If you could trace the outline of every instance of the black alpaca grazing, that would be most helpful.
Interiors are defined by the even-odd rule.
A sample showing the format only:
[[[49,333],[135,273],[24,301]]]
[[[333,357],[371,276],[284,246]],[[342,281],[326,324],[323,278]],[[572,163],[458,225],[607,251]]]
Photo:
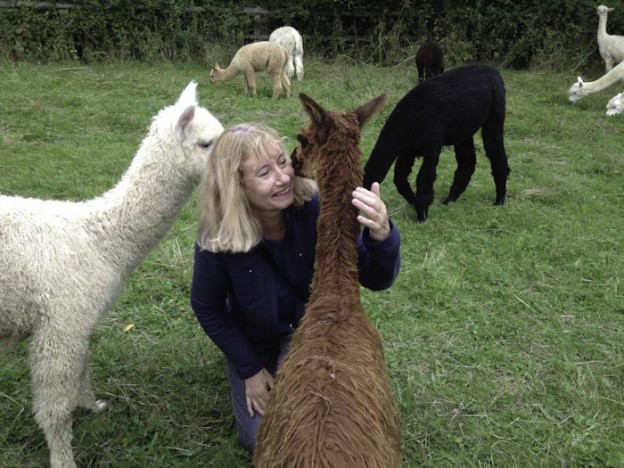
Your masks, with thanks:
[[[435,42],[426,42],[420,46],[415,55],[415,61],[418,72],[419,82],[440,74],[444,72],[443,57],[443,51],[440,45]]]
[[[510,171],[504,146],[505,90],[501,75],[494,67],[474,64],[458,67],[417,85],[400,100],[387,119],[365,167],[364,187],[369,188],[373,182],[382,182],[395,159],[394,182],[399,193],[415,208],[418,220],[422,222],[426,220],[429,206],[434,198],[433,186],[440,154],[443,146],[454,145],[457,167],[449,194],[442,204],[455,201],[465,190],[475,169],[476,159],[473,136],[481,128],[485,153],[489,159],[496,188],[496,205],[504,204],[506,193],[506,182]],[[422,156],[423,161],[416,179],[416,193],[412,191],[408,179],[416,158]]]

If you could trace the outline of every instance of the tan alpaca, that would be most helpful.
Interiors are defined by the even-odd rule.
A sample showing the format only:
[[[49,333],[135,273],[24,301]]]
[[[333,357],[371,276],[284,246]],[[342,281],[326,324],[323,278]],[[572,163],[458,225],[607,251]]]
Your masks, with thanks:
[[[246,92],[250,91],[253,97],[257,97],[255,77],[255,72],[266,69],[271,77],[273,86],[273,99],[279,99],[283,86],[286,98],[290,96],[290,83],[286,71],[286,66],[290,58],[288,51],[278,44],[267,41],[263,41],[246,45],[240,48],[234,56],[229,66],[225,69],[220,68],[218,63],[213,66],[210,76],[211,82],[232,80],[241,72],[245,75]]]

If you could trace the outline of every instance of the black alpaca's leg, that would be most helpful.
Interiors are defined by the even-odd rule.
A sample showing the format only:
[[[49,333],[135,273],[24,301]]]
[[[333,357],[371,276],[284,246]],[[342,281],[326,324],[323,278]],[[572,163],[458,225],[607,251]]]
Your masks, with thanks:
[[[427,152],[423,157],[423,162],[416,179],[416,196],[415,207],[418,221],[423,222],[427,219],[429,207],[433,201],[434,197],[434,191],[433,187],[436,176],[436,172],[440,153],[440,149],[433,152]]]
[[[506,194],[506,184],[510,171],[504,145],[504,130],[503,128],[504,116],[495,119],[491,117],[482,128],[482,134],[485,152],[490,162],[492,175],[495,183],[496,191],[496,196],[495,205],[504,205]]]
[[[474,172],[476,165],[476,157],[473,139],[472,137],[467,140],[454,146],[455,156],[457,163],[457,168],[455,172],[452,186],[446,199],[441,203],[446,204],[456,201],[466,188]]]
[[[409,176],[412,170],[416,157],[415,155],[401,152],[398,157],[395,164],[394,177],[394,183],[397,190],[405,199],[409,203],[414,206],[416,199],[409,183]]]

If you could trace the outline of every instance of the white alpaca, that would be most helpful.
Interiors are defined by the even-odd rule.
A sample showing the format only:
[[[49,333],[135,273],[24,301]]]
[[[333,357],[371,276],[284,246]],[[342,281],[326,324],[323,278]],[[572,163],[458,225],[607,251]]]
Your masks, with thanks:
[[[286,72],[286,67],[290,59],[288,51],[278,44],[268,41],[262,41],[243,46],[236,53],[226,69],[221,69],[218,64],[213,65],[210,75],[210,82],[231,80],[241,73],[245,75],[246,92],[250,92],[253,97],[257,97],[255,76],[255,72],[266,69],[271,77],[273,88],[273,99],[279,99],[283,86],[286,98],[290,96],[290,82]]]
[[[617,94],[612,98],[611,98],[606,107],[607,110],[606,113],[607,116],[611,116],[618,115],[624,111],[624,99],[623,97],[624,93],[621,92]]]
[[[290,79],[295,73],[298,80],[303,80],[304,76],[303,55],[303,44],[301,36],[295,28],[289,26],[285,26],[277,29],[272,32],[268,40],[279,44],[286,48],[290,55],[290,59],[287,64],[287,74]]]
[[[571,86],[568,92],[570,102],[574,103],[586,96],[603,90],[615,83],[619,81],[624,81],[624,62],[622,62],[600,78],[592,82],[584,82],[581,76],[578,77],[576,82]]]
[[[613,68],[614,64],[622,62],[624,59],[624,36],[616,35],[609,35],[606,30],[607,18],[608,13],[615,9],[600,4],[597,8],[597,13],[599,17],[599,21],[597,35],[597,40],[600,54],[605,62],[606,73],[608,72]]]
[[[193,80],[184,90],[175,105],[164,108],[153,120],[149,130],[129,168],[116,186],[98,198],[79,202],[0,196],[0,352],[26,336],[31,336],[29,353],[35,419],[45,434],[50,452],[50,467],[55,468],[75,467],[71,444],[72,438],[71,411],[78,406],[98,412],[106,408],[106,402],[95,399],[90,384],[87,359],[90,337],[97,322],[120,294],[125,279],[168,231],[197,183],[214,139],[223,131],[222,125],[207,109],[197,106],[196,84]]]

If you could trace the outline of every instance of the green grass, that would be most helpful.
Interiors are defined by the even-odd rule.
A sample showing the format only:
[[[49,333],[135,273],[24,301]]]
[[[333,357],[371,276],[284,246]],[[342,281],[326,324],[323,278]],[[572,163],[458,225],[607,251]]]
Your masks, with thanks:
[[[506,206],[494,208],[494,186],[480,138],[476,139],[478,167],[468,188],[458,202],[444,207],[439,201],[448,191],[455,166],[454,154],[447,148],[441,157],[436,188],[438,196],[424,225],[416,222],[414,212],[395,191],[389,175],[381,193],[402,236],[402,272],[392,289],[381,292],[362,291],[366,307],[383,336],[392,385],[401,414],[404,466],[622,466],[624,459],[624,305],[621,280],[624,269],[624,116],[608,118],[604,115],[607,100],[621,89],[611,88],[570,106],[566,94],[577,73],[503,71],[508,97],[506,144],[512,169]],[[194,195],[165,240],[153,251],[130,278],[118,303],[97,329],[91,345],[91,371],[95,394],[110,401],[110,408],[100,416],[77,410],[74,415],[74,449],[79,466],[200,466],[239,467],[248,464],[248,456],[237,444],[222,356],[200,329],[189,305],[193,242],[197,226]],[[90,198],[112,187],[128,166],[154,114],[175,100],[189,80],[198,79],[200,99],[225,125],[254,120],[274,127],[294,145],[293,137],[306,118],[296,97],[272,102],[268,77],[258,75],[258,99],[244,97],[242,79],[210,85],[206,68],[190,64],[109,63],[84,68],[71,63],[44,66],[1,63],[0,74],[0,193],[71,200]],[[397,100],[417,81],[411,61],[392,69],[358,64],[343,57],[330,64],[310,56],[306,62],[306,80],[292,83],[294,97],[302,90],[330,109],[352,109],[386,90],[391,101],[363,132],[362,148],[367,157],[382,126]],[[44,438],[33,420],[26,343],[0,357],[0,466],[46,466],[48,453]]]

